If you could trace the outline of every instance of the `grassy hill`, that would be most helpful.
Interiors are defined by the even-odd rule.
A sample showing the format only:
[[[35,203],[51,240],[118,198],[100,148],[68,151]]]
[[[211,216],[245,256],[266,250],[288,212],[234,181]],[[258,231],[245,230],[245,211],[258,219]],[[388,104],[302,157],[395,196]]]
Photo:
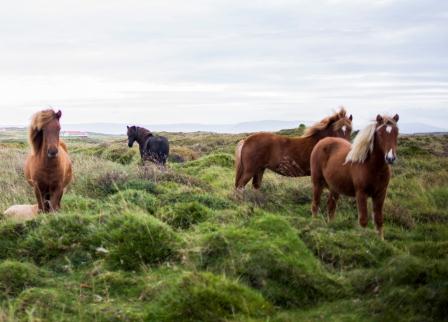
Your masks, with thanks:
[[[23,224],[2,219],[0,225],[0,321],[358,321],[441,321],[448,317],[448,136],[405,136],[400,138],[398,156],[385,205],[385,243],[378,239],[371,223],[367,229],[358,228],[356,206],[353,200],[341,197],[334,222],[327,224],[322,213],[320,219],[312,219],[310,214],[311,186],[309,178],[286,178],[267,172],[260,193],[248,188],[243,196],[233,193],[233,151],[236,143],[245,135],[220,135],[208,133],[166,133],[173,146],[168,169],[162,172],[154,166],[140,166],[137,147],[128,150],[125,137],[93,136],[86,140],[67,140],[74,166],[75,177],[62,201],[62,211],[56,214],[40,215],[38,219]],[[34,203],[31,189],[25,182],[22,168],[28,148],[24,133],[0,133],[0,211],[13,204]],[[301,131],[282,131],[285,135],[295,135]]]

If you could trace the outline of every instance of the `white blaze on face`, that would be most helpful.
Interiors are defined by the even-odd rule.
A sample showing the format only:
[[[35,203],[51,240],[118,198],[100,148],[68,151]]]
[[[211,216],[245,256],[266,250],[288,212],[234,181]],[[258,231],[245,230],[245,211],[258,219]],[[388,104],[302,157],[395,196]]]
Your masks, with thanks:
[[[394,154],[392,149],[390,149],[386,155],[386,158],[391,159],[394,157]]]
[[[347,126],[346,128],[345,124],[344,126],[341,127],[343,128],[341,128],[344,134],[346,133]]]
[[[391,133],[392,131],[392,125],[391,127],[390,125],[386,127],[386,131],[387,133]]]

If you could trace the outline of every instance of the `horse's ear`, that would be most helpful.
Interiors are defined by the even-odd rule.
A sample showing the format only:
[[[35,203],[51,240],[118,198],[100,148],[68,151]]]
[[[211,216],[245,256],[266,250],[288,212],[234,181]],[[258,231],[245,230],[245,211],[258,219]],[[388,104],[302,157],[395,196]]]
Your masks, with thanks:
[[[128,131],[129,130],[129,126],[127,126]]]
[[[56,118],[59,120],[61,118],[62,114],[61,110],[59,110],[56,114]]]
[[[395,122],[398,122],[399,118],[399,116],[400,115],[396,114],[395,115],[393,118]]]
[[[354,120],[353,119],[352,115],[350,115],[349,118],[350,121]]]
[[[377,123],[382,123],[383,121],[383,117],[382,116],[378,114],[376,118]]]

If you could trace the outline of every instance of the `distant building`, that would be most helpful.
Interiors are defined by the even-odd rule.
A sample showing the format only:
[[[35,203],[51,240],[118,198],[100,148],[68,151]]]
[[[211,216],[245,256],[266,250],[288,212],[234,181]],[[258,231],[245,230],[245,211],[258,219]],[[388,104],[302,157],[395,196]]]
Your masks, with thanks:
[[[86,138],[88,137],[88,133],[83,131],[62,131],[61,134],[62,137],[77,137]]]

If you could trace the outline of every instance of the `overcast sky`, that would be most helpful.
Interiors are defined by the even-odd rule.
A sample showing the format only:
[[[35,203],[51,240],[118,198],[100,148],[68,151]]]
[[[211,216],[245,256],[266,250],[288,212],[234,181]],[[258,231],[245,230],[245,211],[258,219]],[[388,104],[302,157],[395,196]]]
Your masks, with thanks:
[[[107,1],[15,1],[3,2],[0,15],[0,125],[26,125],[32,113],[48,106],[62,109],[65,123],[94,122],[137,123],[231,123],[259,120],[317,120],[330,113],[340,105],[345,105],[354,116],[354,124],[363,124],[379,113],[399,113],[403,122],[421,122],[448,129],[448,1],[438,0],[350,0],[302,1],[298,0],[238,1],[133,0]]]

